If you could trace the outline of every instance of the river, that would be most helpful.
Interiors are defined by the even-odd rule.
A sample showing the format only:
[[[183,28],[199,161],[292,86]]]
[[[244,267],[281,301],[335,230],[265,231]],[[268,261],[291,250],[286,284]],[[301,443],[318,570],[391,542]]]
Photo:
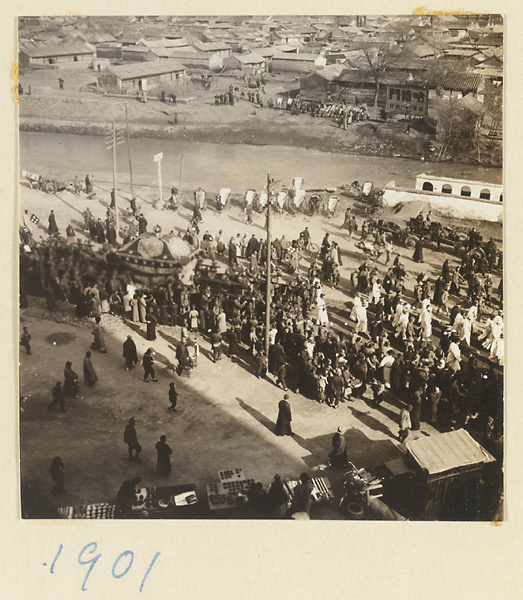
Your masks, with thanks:
[[[283,184],[290,184],[296,175],[305,179],[305,189],[335,187],[357,180],[361,182],[368,180],[381,187],[393,180],[400,186],[414,187],[416,174],[425,173],[497,183],[502,183],[502,169],[452,163],[436,164],[401,158],[375,157],[323,152],[317,150],[282,146],[259,146],[239,144],[222,144],[142,138],[131,140],[133,176],[134,183],[140,185],[157,185],[157,166],[153,159],[154,154],[164,152],[161,164],[163,187],[168,188],[179,184],[181,163],[183,158],[182,189],[192,190],[199,186],[213,192],[222,187],[230,187],[234,192],[242,193],[249,188],[261,189],[265,183],[267,170],[272,177]],[[82,180],[86,173],[93,174],[95,181],[110,181],[112,176],[112,152],[106,148],[106,141],[101,137],[78,135],[21,132],[20,137],[20,169],[35,173],[52,174],[69,178],[78,174]],[[117,170],[120,184],[129,183],[129,163],[126,143],[117,149]]]

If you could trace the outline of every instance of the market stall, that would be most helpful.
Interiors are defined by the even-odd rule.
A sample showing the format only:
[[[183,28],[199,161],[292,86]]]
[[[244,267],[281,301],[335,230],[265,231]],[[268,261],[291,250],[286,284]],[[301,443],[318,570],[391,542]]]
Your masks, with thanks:
[[[141,517],[152,518],[175,518],[182,517],[195,510],[199,505],[199,499],[195,484],[184,484],[186,485],[151,487],[136,488],[132,509],[131,518],[137,518]]]
[[[334,495],[330,481],[324,477],[312,477],[311,480],[313,487],[311,494],[313,503],[327,502],[333,499]],[[291,502],[294,497],[294,488],[302,482],[299,480],[286,480],[284,484],[289,494]]]
[[[98,503],[94,504],[90,504],[86,505],[61,507],[57,509],[58,517],[64,519],[114,519],[115,517],[116,506],[114,504],[104,503]]]
[[[242,468],[233,468],[231,469],[225,469],[218,472],[219,481],[207,484],[206,488],[209,507],[212,511],[237,508],[245,502],[246,495],[250,486],[255,481],[252,479],[247,479]]]

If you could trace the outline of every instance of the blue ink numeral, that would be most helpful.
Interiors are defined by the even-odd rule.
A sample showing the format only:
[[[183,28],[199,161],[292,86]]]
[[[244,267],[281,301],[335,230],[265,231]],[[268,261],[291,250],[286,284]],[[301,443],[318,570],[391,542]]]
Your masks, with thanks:
[[[132,565],[134,560],[134,553],[131,551],[123,551],[120,555],[116,560],[113,565],[112,570],[112,574],[114,578],[119,579],[125,575],[128,572]],[[118,574],[115,571],[118,564],[121,558],[126,555],[130,555],[130,559],[128,565],[122,573]]]
[[[160,552],[157,552],[154,556],[145,574],[141,584],[140,587],[139,592],[142,592],[145,582],[153,566],[160,554]]]
[[[54,574],[54,568],[57,560],[63,548],[63,544],[60,544],[58,551],[54,559],[50,569],[50,573],[53,574]]]
[[[83,553],[90,547],[94,547],[89,551],[92,555],[97,549],[97,545],[94,541],[84,546],[79,555],[78,560],[79,564],[90,564],[89,568],[85,576],[81,589],[83,591],[87,591],[85,586],[88,578],[94,566],[101,555],[100,553],[94,557],[87,560],[82,560]]]

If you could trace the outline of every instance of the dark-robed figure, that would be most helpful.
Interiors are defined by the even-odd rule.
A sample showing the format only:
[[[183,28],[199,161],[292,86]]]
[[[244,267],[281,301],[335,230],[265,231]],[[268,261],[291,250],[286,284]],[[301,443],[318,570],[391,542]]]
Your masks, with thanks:
[[[123,344],[123,356],[125,360],[126,369],[129,370],[133,368],[138,363],[138,359],[137,350],[135,343],[131,335],[128,335],[126,339]]]
[[[87,351],[83,361],[83,368],[84,380],[87,385],[91,387],[98,381],[98,378],[94,367],[92,363],[91,356],[91,351]]]
[[[156,340],[156,329],[157,319],[155,315],[152,307],[147,308],[146,323],[147,331],[146,335],[148,341],[152,341]]]
[[[72,370],[72,363],[68,360],[65,365],[64,372],[64,378],[63,391],[65,396],[69,396],[75,398],[77,397],[79,392],[78,381],[78,374]]]
[[[159,441],[155,445],[157,453],[157,471],[160,476],[167,476],[171,471],[171,467],[170,456],[172,455],[172,451],[166,442],[166,436],[162,435]]]
[[[284,399],[279,402],[279,410],[276,424],[275,429],[275,434],[279,436],[289,435],[293,435],[291,424],[292,418],[290,405],[288,401],[289,395],[285,393]]]
[[[283,483],[279,474],[276,474],[272,483],[269,488],[268,495],[268,501],[269,517],[274,518],[284,518],[288,509],[288,496]]]
[[[131,513],[136,489],[143,479],[138,476],[137,477],[130,479],[124,481],[117,494],[115,518],[126,518]]]
[[[419,239],[418,239],[415,246],[415,250],[413,255],[413,259],[415,262],[420,263],[424,262],[423,253],[423,239],[421,238]]]
[[[59,230],[56,222],[56,218],[54,212],[54,210],[51,210],[48,219],[48,231],[49,235],[55,235],[59,234]]]
[[[55,482],[55,487],[52,489],[52,493],[56,494],[65,492],[64,485],[64,464],[61,457],[57,456],[53,458],[50,467],[51,479]]]
[[[312,491],[314,487],[310,477],[307,473],[302,473],[300,476],[300,483],[294,489],[294,495],[290,511],[292,515],[299,513],[304,513],[309,515],[312,502]]]

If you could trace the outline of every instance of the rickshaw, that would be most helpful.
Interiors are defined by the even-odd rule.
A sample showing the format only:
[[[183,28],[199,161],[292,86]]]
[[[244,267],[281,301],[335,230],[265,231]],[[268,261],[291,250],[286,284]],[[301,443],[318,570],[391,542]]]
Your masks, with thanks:
[[[249,206],[253,207],[254,208],[256,196],[256,192],[254,190],[250,189],[246,191],[244,198],[243,206],[244,210]]]
[[[384,246],[374,244],[367,240],[360,240],[354,245],[358,248],[364,252],[365,257],[372,260],[376,260],[382,255],[385,250]]]
[[[229,197],[231,193],[231,188],[221,188],[218,193],[216,197],[216,204],[218,212],[221,212],[225,209],[229,208]]]

